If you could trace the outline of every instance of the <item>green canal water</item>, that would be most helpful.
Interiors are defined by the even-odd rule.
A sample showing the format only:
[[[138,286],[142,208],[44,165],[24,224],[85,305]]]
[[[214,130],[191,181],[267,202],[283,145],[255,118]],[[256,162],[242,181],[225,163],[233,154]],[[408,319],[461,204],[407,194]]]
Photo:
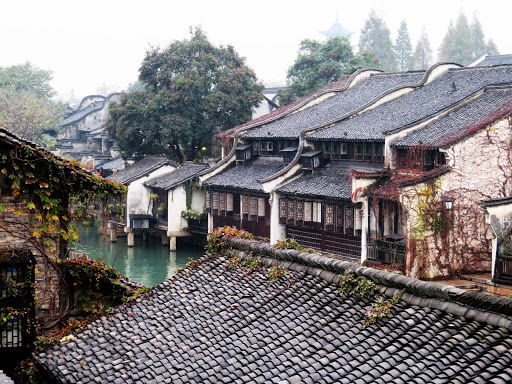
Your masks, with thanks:
[[[154,286],[173,276],[176,269],[185,265],[190,258],[197,259],[204,254],[204,248],[186,244],[178,243],[177,251],[169,251],[168,245],[163,247],[159,238],[152,238],[147,241],[143,241],[142,237],[135,237],[135,244],[134,248],[128,248],[126,237],[119,237],[116,243],[111,243],[108,238],[100,232],[96,224],[89,227],[82,226],[78,229],[80,241],[74,248],[85,253],[91,258],[103,259],[105,263],[114,267],[121,275],[150,287]]]

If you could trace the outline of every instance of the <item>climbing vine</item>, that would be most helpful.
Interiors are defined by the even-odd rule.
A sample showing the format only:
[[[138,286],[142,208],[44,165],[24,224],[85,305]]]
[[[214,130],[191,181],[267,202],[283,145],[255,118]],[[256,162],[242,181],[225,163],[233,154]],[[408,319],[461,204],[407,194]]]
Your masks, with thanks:
[[[59,323],[69,310],[69,303],[61,302],[59,311],[55,311],[59,297],[59,290],[51,287],[55,284],[53,273],[57,275],[59,287],[67,287],[60,264],[62,257],[66,257],[68,241],[72,244],[79,239],[75,222],[88,222],[87,218],[98,199],[117,198],[119,202],[127,189],[123,186],[102,178],[84,169],[74,160],[64,159],[54,155],[44,149],[12,137],[12,141],[0,141],[0,186],[3,198],[0,207],[0,235],[20,247],[27,247],[37,259],[36,272],[45,277],[37,283],[36,307],[44,304],[49,312],[57,315],[44,317],[43,328],[51,327]],[[10,288],[22,288],[13,286]]]

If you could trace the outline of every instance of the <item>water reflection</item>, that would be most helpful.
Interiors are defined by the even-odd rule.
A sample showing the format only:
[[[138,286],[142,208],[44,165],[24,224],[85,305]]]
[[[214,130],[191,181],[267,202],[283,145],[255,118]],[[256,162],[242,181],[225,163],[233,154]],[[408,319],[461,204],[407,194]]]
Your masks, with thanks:
[[[84,226],[79,228],[80,241],[74,248],[85,253],[91,258],[98,258],[103,259],[105,263],[114,266],[120,274],[147,286],[154,286],[173,276],[175,270],[185,265],[190,257],[196,259],[204,253],[203,248],[179,243],[177,251],[169,251],[168,246],[162,246],[160,238],[152,238],[147,241],[143,241],[142,237],[135,237],[135,245],[132,249],[127,247],[126,238],[118,238],[117,243],[111,243],[108,238],[99,232],[97,224],[88,228]]]

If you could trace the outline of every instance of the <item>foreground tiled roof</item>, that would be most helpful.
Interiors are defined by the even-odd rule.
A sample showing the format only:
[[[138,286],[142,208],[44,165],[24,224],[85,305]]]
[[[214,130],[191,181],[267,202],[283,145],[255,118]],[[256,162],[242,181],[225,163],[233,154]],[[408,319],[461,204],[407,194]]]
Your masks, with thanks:
[[[339,200],[351,200],[352,187],[350,177],[350,168],[334,168],[334,167],[316,171],[314,174],[307,175],[303,175],[292,181],[277,189],[277,193],[292,194],[296,196],[309,197],[314,197],[327,198]]]
[[[261,180],[271,176],[285,167],[282,158],[261,158],[261,157],[248,164],[236,166],[206,180],[203,184],[210,187],[232,188],[257,192],[262,192]]]
[[[425,74],[422,70],[421,72],[411,72],[383,74],[373,74],[367,79],[362,81],[353,87],[341,92],[334,96],[320,103],[303,110],[249,131],[243,134],[243,137],[250,138],[297,138],[303,130],[325,123],[345,115],[360,108],[379,96],[396,87],[404,85],[415,84],[421,81]]]
[[[165,165],[172,165],[177,167],[176,163],[164,157],[149,156],[108,177],[109,179],[121,184],[127,184],[157,169]]]
[[[14,381],[4,374],[3,371],[0,370],[0,384],[14,384]]]
[[[337,139],[342,140],[383,140],[386,134],[401,129],[407,125],[412,124],[437,113],[455,104],[488,85],[508,83],[512,85],[512,66],[499,66],[495,67],[479,67],[450,69],[445,75],[405,95],[359,115],[349,120],[345,120],[328,128],[320,130],[308,136],[308,139],[325,140]]]
[[[475,128],[481,128],[486,122],[491,123],[503,113],[510,113],[512,110],[512,87],[497,89],[488,89],[479,97],[478,97],[452,112],[446,116],[423,128],[410,134],[393,144],[399,146],[421,145],[431,147],[442,147],[473,132]]]
[[[207,164],[191,163],[186,163],[178,168],[168,173],[158,177],[152,178],[145,182],[144,185],[149,187],[165,189],[166,190],[173,188],[178,185],[192,178],[200,172],[208,168],[210,166]]]
[[[469,293],[453,287],[415,280],[398,274],[361,267],[356,264],[295,251],[272,251],[268,245],[236,240],[231,245],[253,250],[256,255],[272,255],[260,259],[264,266],[251,274],[240,268],[226,268],[227,259],[223,257],[205,258],[196,267],[157,286],[151,295],[89,325],[68,340],[36,356],[39,363],[62,383],[264,383],[404,383],[483,383],[506,384],[512,381],[512,321],[505,316],[512,312],[512,301],[505,298],[496,299],[477,293]],[[339,275],[349,268],[381,285],[381,292],[388,297],[402,291],[402,299],[385,318],[364,328],[363,318],[372,305],[355,295],[341,298],[338,289]],[[272,265],[281,265],[286,271],[284,277],[274,284],[269,283],[268,272]]]

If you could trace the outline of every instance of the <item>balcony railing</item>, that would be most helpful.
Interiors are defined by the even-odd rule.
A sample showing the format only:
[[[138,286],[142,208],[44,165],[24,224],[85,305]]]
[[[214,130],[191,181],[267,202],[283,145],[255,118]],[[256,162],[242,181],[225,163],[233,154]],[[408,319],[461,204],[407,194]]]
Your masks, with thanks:
[[[512,255],[500,255],[497,257],[496,266],[495,280],[502,281],[508,283],[512,283]]]
[[[371,239],[367,245],[367,259],[380,262],[386,264],[396,264],[405,265],[406,246],[402,237],[396,236],[389,237],[378,239]]]

